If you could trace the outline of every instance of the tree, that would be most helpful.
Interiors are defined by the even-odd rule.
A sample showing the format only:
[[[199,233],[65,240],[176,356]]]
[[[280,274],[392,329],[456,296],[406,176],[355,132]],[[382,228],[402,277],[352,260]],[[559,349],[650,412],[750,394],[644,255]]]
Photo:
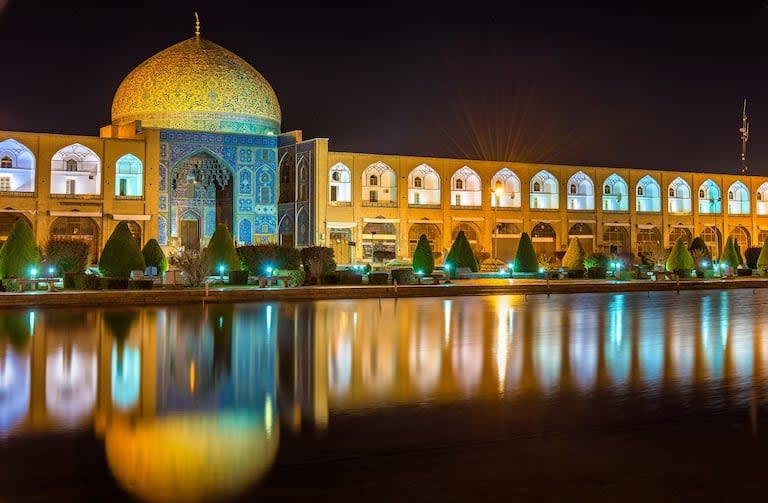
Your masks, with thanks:
[[[111,277],[123,277],[128,278],[132,270],[139,270],[143,271],[146,267],[145,261],[140,249],[133,236],[128,225],[125,221],[120,221],[113,231],[106,243],[101,255],[98,265],[99,271],[102,276]]]
[[[36,269],[40,267],[41,259],[40,251],[36,244],[32,229],[25,219],[19,218],[12,228],[7,239],[0,250],[0,278],[16,277],[19,278],[30,274],[31,269]]]
[[[759,256],[757,262],[757,268],[762,271],[768,269],[768,238],[767,236],[764,242]]]
[[[734,247],[738,261],[738,265],[740,265],[744,263],[743,257],[741,251],[738,241],[734,240],[733,243],[734,243]]]
[[[428,240],[425,234],[422,234],[419,239],[418,243],[413,255],[413,268],[416,272],[420,272],[426,275],[431,274],[434,270],[434,258],[432,250]]]
[[[696,266],[694,261],[684,242],[683,238],[678,238],[669,255],[666,262],[666,267],[667,271],[674,271],[679,276],[685,276],[687,271],[693,270]]]
[[[223,272],[228,272],[232,270],[241,270],[241,262],[236,249],[233,238],[225,224],[219,224],[210,240],[207,248],[209,260],[213,269],[212,274],[221,273],[223,267]]]
[[[479,266],[470,245],[462,229],[458,233],[444,262],[446,264],[450,264],[451,270],[454,272],[461,268],[468,268],[473,272],[478,272]]]
[[[726,241],[723,251],[720,263],[727,266],[733,268],[737,268],[739,263],[739,259],[735,248],[733,238],[729,236]]]
[[[567,251],[562,260],[562,266],[567,268],[570,270],[584,270],[585,266],[584,264],[585,252],[578,239],[579,238],[573,237],[570,241]]]
[[[518,246],[514,262],[513,271],[516,272],[538,272],[539,266],[538,260],[530,238],[527,232],[523,232]]]
[[[59,238],[48,240],[45,246],[45,260],[48,265],[64,273],[79,273],[85,270],[88,261],[89,253],[89,246],[87,242],[75,239]]]
[[[310,284],[321,284],[324,276],[336,270],[336,264],[334,258],[334,252],[332,248],[327,247],[311,246],[312,247],[303,248],[300,253],[305,273]]]
[[[712,265],[712,262],[709,250],[704,241],[701,237],[696,237],[692,242],[688,250],[694,259],[697,270],[709,269]]]
[[[148,241],[142,249],[142,253],[147,267],[157,267],[157,276],[162,276],[163,273],[168,270],[169,265],[168,260],[159,244],[157,240],[153,238]]]

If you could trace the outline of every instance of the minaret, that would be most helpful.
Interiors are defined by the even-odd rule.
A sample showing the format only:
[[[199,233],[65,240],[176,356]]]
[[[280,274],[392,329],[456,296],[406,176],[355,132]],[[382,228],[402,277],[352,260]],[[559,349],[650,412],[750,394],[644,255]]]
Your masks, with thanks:
[[[200,22],[199,17],[197,12],[195,11],[194,13],[196,21],[195,24],[195,36],[196,38],[200,38]]]
[[[741,175],[748,175],[748,168],[746,160],[746,145],[748,140],[749,130],[749,125],[746,113],[746,107],[747,101],[745,97],[743,106],[742,125],[739,129],[741,141]]]

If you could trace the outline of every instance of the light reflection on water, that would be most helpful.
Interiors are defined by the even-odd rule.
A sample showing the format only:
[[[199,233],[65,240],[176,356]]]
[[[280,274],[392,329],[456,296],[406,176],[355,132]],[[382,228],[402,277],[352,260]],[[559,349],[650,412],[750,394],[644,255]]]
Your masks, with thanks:
[[[303,422],[325,429],[335,414],[350,412],[374,415],[390,406],[478,401],[514,402],[521,397],[548,400],[603,394],[620,400],[640,396],[654,401],[700,393],[705,409],[723,407],[726,393],[730,404],[747,402],[752,384],[763,381],[768,357],[768,325],[758,316],[768,301],[768,293],[737,291],[551,296],[501,296],[442,299],[383,299],[284,304],[219,305],[115,310],[0,311],[0,445],[41,432],[91,431],[103,441],[110,472],[126,491],[152,501],[186,501],[235,494],[262,478],[276,460],[280,424],[299,432]]]

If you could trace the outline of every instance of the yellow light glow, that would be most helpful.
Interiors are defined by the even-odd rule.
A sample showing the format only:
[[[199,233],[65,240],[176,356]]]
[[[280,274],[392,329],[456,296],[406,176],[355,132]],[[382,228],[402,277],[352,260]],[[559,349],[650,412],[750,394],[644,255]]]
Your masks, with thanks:
[[[190,363],[189,379],[190,385],[190,389],[191,393],[195,393],[195,377],[196,379],[195,370],[195,365],[194,361]]]

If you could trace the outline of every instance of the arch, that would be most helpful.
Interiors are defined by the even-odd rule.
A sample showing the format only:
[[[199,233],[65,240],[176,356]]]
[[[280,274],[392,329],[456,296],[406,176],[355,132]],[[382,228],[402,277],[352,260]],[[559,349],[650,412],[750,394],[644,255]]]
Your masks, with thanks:
[[[680,177],[676,177],[670,184],[668,188],[668,212],[678,214],[690,214],[692,206],[691,201],[691,192],[690,187],[687,182]]]
[[[628,211],[628,186],[625,180],[619,175],[614,173],[607,177],[603,183],[603,194],[602,198],[604,211]]]
[[[329,171],[329,204],[336,205],[339,203],[351,203],[351,170],[344,164],[340,162],[332,166]]]
[[[503,208],[521,208],[521,185],[519,177],[512,171],[507,168],[502,168],[491,178],[491,206]]]
[[[143,166],[141,160],[137,157],[131,154],[126,154],[118,159],[116,163],[115,195],[120,196],[137,197],[143,195]]]
[[[531,229],[531,239],[533,243],[534,249],[538,255],[545,254],[551,256],[555,253],[556,233],[553,227],[549,223],[543,222],[539,222]]]
[[[158,215],[158,237],[157,239],[159,244],[164,246],[168,244],[167,223],[167,219],[162,215]]]
[[[409,256],[412,258],[421,235],[425,235],[434,254],[440,256],[442,246],[440,226],[427,220],[423,220],[412,224],[408,231],[409,251]]]
[[[662,247],[661,233],[657,226],[646,225],[638,229],[637,240],[638,254],[648,254],[656,252]]]
[[[397,200],[397,176],[394,170],[389,166],[381,161],[377,161],[367,167],[362,174],[362,199],[363,205],[374,206],[396,206]]]
[[[669,237],[669,247],[674,246],[678,238],[682,238],[687,248],[692,242],[692,235],[691,231],[687,228],[683,227],[674,227],[670,230]]]
[[[739,225],[730,231],[730,236],[739,246],[743,257],[743,255],[747,248],[751,247],[750,235],[749,231],[743,226]]]
[[[763,244],[768,237],[768,230],[759,230],[758,233],[757,242],[757,246],[763,247],[762,246]]]
[[[545,170],[540,170],[530,181],[531,192],[530,197],[530,209],[559,209],[559,185],[558,181],[552,174]]]
[[[179,218],[179,236],[181,240],[181,245],[184,249],[193,250],[200,250],[200,244],[202,217],[196,210],[186,209]]]
[[[700,235],[705,244],[708,248],[712,259],[719,259],[723,242],[720,230],[713,226],[708,226],[703,228]]]
[[[766,183],[761,184],[757,190],[756,196],[757,202],[756,201],[757,211],[757,215],[768,215],[768,182],[764,182]]]
[[[594,232],[591,226],[586,223],[576,223],[571,226],[568,232],[568,236],[569,242],[571,238],[576,237],[584,250],[586,254],[591,254],[594,250]]]
[[[594,184],[591,178],[581,171],[579,171],[571,176],[567,184],[569,188],[567,196],[567,208],[570,210],[594,210]]]
[[[427,164],[421,164],[415,168],[409,173],[408,180],[408,204],[416,206],[440,206],[441,196],[440,178],[438,173],[432,167]]]
[[[750,215],[750,194],[749,190],[745,184],[737,180],[728,188],[728,211],[729,215]]]
[[[660,187],[657,181],[652,177],[647,175],[638,181],[636,188],[636,212],[660,212],[661,208]]]
[[[363,245],[363,259],[371,261],[385,262],[395,258],[396,248],[397,231],[395,225],[390,222],[383,221],[381,222],[367,222],[362,231]],[[378,216],[377,219],[385,220],[384,216]]]
[[[604,225],[603,244],[608,253],[613,254],[629,251],[629,234],[627,228],[623,226],[612,226]]]
[[[298,201],[307,201],[309,192],[309,169],[306,162],[304,158],[299,160],[298,173]]]
[[[49,239],[72,239],[85,241],[89,246],[89,253],[88,264],[96,264],[98,260],[99,244],[99,229],[97,224],[91,217],[57,217],[50,226]]]
[[[469,208],[467,207],[479,208],[482,204],[482,185],[480,177],[474,170],[467,166],[463,166],[452,175],[451,180],[451,206]]]
[[[710,179],[706,179],[699,188],[698,195],[698,210],[700,214],[720,214],[722,210],[722,201],[720,187],[713,181]]]
[[[33,152],[23,144],[14,139],[10,138],[0,142],[0,192],[35,192],[35,181],[36,161]]]
[[[79,143],[75,143],[62,148],[53,155],[51,162],[51,179],[50,190],[51,194],[84,195],[101,195],[101,160],[95,152]]]
[[[246,245],[250,245],[253,244],[253,235],[252,228],[251,219],[247,218],[241,218],[238,227],[238,235],[237,237],[239,242]]]

